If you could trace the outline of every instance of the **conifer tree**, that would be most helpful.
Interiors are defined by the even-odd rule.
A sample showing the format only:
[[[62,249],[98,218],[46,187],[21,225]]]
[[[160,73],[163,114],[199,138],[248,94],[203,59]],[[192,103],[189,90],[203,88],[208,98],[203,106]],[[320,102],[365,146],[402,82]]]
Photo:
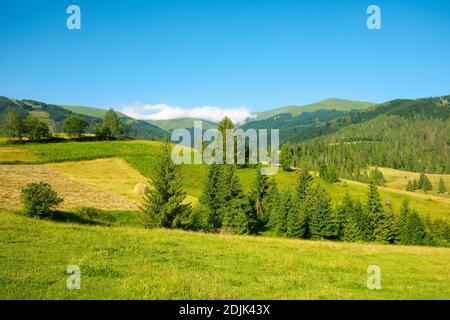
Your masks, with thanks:
[[[343,199],[342,203],[337,208],[336,212],[337,216],[338,228],[338,238],[340,239],[344,239],[345,237],[345,228],[349,218],[352,213],[354,209],[353,205],[353,201],[350,196],[348,192],[346,192]]]
[[[443,194],[441,193],[446,193],[446,189],[443,178],[441,177],[440,176],[439,182],[438,193]]]
[[[280,158],[279,160],[282,167],[284,171],[291,171],[291,165],[293,165],[293,152],[291,146],[288,144],[290,143],[286,143],[282,145],[280,152]]]
[[[309,238],[310,235],[309,230],[309,220],[308,213],[306,209],[307,201],[310,205],[313,199],[308,199],[308,201],[306,197],[303,201],[298,201],[300,200],[294,198],[292,205],[288,213],[287,220],[286,234],[288,237],[301,238]]]
[[[375,235],[375,241],[383,243],[394,243],[397,238],[398,231],[393,211],[392,206],[390,199],[387,199],[385,206],[385,213],[383,218],[379,221],[374,233]]]
[[[185,199],[185,194],[182,189],[182,184],[179,173],[179,168],[173,162],[171,156],[171,147],[169,142],[166,141],[162,143],[161,152],[158,156],[153,172],[151,182],[154,188],[149,189],[145,192],[143,202],[141,209],[145,219],[144,223],[146,227],[158,227],[171,228],[183,226],[183,221],[189,215],[190,207],[188,204],[182,204]]]
[[[267,184],[268,184],[266,195],[264,196],[263,201],[264,213],[262,217],[261,216],[261,221],[265,224],[269,223],[270,218],[275,206],[277,211],[278,210],[278,206],[280,202],[281,195],[277,184],[275,179],[269,179]]]
[[[318,184],[316,187],[312,188],[308,194],[305,202],[307,203],[306,209],[310,218],[310,230],[311,238],[316,239],[333,239],[337,237],[338,233],[338,225],[336,217],[331,206],[331,200],[325,190]]]
[[[406,221],[403,231],[401,235],[401,244],[421,245],[424,243],[425,233],[425,227],[423,222],[417,212],[413,210],[409,214]]]
[[[253,211],[249,199],[244,193],[241,185],[239,179],[236,174],[236,165],[226,165],[224,171],[224,176],[221,188],[221,192],[223,196],[223,203],[225,204],[222,208],[223,221],[222,226],[224,230],[239,234],[249,234],[256,233],[256,216],[253,215]]]
[[[304,168],[298,176],[296,185],[295,186],[295,194],[296,200],[299,200],[300,202],[305,199],[310,188],[313,177],[309,174],[308,169]]]
[[[289,213],[292,207],[292,198],[290,190],[286,190],[281,193],[281,197],[280,201],[273,205],[272,208],[270,220],[270,224],[271,228],[276,234],[281,235],[286,234],[287,230],[288,220]]]
[[[268,191],[269,186],[268,181],[268,177],[261,174],[261,167],[262,166],[258,165],[256,171],[256,175],[250,196],[251,203],[256,216],[258,219],[262,220],[265,213],[264,203],[264,199]]]
[[[415,191],[413,187],[413,182],[412,184],[411,180],[408,180],[407,186],[406,187],[406,191],[413,192]]]
[[[369,186],[369,190],[367,204],[367,214],[370,220],[370,228],[372,231],[373,238],[376,239],[377,237],[377,232],[380,232],[379,224],[384,218],[384,212],[383,208],[377,188],[377,187],[374,181],[372,181]]]
[[[222,170],[222,166],[214,163],[209,166],[208,171],[207,177],[204,188],[203,193],[200,199],[200,203],[204,205],[207,212],[206,221],[209,230],[216,230],[220,229],[222,222],[221,209],[224,205],[223,200],[224,200],[221,194],[223,181],[221,180],[224,178]]]
[[[415,192],[418,188],[418,183],[416,179],[414,179],[412,184],[412,188]]]
[[[418,184],[418,189],[422,189],[425,192],[431,191],[432,190],[432,186],[430,181],[427,176],[423,173],[421,173]]]
[[[408,198],[405,197],[402,202],[401,208],[399,214],[397,223],[398,227],[397,242],[401,242],[401,238],[404,231],[405,226],[408,219],[408,217],[411,212],[409,206],[409,202]]]
[[[353,209],[347,219],[347,222],[345,226],[344,233],[344,240],[349,241],[370,241],[371,239],[370,221],[365,213],[362,205],[360,201],[356,200],[353,204]]]

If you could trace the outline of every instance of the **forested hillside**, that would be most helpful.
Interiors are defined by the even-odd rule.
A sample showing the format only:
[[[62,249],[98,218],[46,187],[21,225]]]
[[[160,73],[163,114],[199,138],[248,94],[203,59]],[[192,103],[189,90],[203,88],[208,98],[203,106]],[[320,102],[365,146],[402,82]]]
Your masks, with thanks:
[[[349,113],[328,122],[323,128],[321,137],[297,145],[293,148],[295,165],[316,168],[322,165],[334,166],[339,169],[341,176],[352,178],[360,174],[360,170],[368,165],[381,166],[419,172],[450,173],[450,113],[449,96],[445,97],[410,100],[396,100],[376,106],[366,111]]]
[[[20,118],[24,118],[28,115],[33,115],[48,124],[52,132],[57,133],[63,132],[63,127],[65,119],[72,115],[76,115],[88,124],[86,131],[88,133],[93,133],[96,126],[102,122],[102,117],[98,116],[94,116],[85,111],[80,113],[77,112],[77,109],[70,110],[70,108],[65,108],[58,105],[53,105],[31,100],[23,100],[11,99],[4,97],[0,97],[0,119],[8,109],[16,110]],[[159,140],[167,136],[167,132],[160,128],[152,124],[145,121],[133,119],[122,115],[122,119],[126,125],[131,126],[131,131],[134,138],[143,139]],[[107,110],[104,110],[105,115]]]

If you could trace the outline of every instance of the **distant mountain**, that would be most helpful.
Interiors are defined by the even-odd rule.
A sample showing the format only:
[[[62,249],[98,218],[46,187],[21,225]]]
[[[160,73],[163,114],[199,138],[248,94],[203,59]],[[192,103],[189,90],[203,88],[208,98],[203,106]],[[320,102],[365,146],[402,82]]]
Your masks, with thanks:
[[[6,97],[0,97],[0,115],[8,108],[15,108],[23,118],[31,113],[49,124],[50,128],[55,132],[62,132],[63,125],[64,121],[68,116],[77,114],[89,123],[88,132],[92,133],[96,125],[101,122],[107,110],[86,107],[64,106],[48,104],[32,100],[24,100],[10,99]],[[131,123],[136,138],[141,139],[159,140],[168,136],[168,132],[148,122],[140,120],[136,120],[119,113],[119,117],[123,119],[126,123]]]
[[[274,109],[262,112],[255,113],[257,117],[254,121],[258,121],[272,117],[278,114],[285,113],[297,116],[304,112],[313,112],[321,109],[328,110],[348,111],[355,110],[362,110],[374,105],[374,103],[364,101],[344,100],[346,99],[329,98],[311,104],[300,106],[287,106]]]
[[[194,121],[202,121],[202,125],[205,130],[207,129],[214,128],[218,125],[214,123],[206,120],[205,120],[193,118],[178,118],[180,119],[160,120],[149,120],[147,121],[167,131],[171,131],[178,128],[182,128],[189,129],[194,127]]]

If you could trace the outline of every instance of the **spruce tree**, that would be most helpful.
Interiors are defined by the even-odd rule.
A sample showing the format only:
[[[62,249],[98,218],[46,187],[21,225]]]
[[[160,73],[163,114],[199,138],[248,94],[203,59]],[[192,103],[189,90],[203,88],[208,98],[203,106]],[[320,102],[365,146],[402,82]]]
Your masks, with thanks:
[[[406,187],[406,191],[413,192],[415,191],[413,187],[413,185],[411,181],[412,180],[408,180],[407,186]]]
[[[221,193],[222,189],[222,179],[224,178],[222,170],[222,166],[218,164],[211,164],[208,169],[207,178],[204,186],[203,193],[200,199],[200,203],[204,205],[207,210],[206,222],[209,230],[216,230],[220,229],[222,222],[221,209],[224,205],[223,200]]]
[[[382,204],[380,200],[380,197],[378,192],[376,182],[372,181],[369,186],[369,190],[367,204],[367,214],[370,220],[370,227],[372,231],[373,239],[377,239],[377,232],[380,232],[379,224],[384,218],[384,212]]]
[[[353,209],[348,216],[344,231],[344,240],[349,241],[370,241],[371,239],[370,221],[365,213],[362,205],[360,201],[356,200],[353,204]]]
[[[158,156],[153,171],[151,182],[154,188],[148,188],[144,195],[143,203],[141,210],[145,219],[144,223],[146,227],[162,227],[167,228],[182,227],[184,219],[189,215],[190,207],[188,204],[182,204],[186,196],[182,189],[182,184],[179,172],[179,167],[173,163],[171,156],[171,144],[166,141],[162,143],[161,152]]]
[[[421,245],[424,243],[425,233],[425,227],[423,221],[414,209],[408,216],[404,227],[401,236],[401,243],[404,244],[417,245]]]
[[[438,193],[442,194],[445,193],[446,193],[446,189],[443,178],[441,177],[440,176],[439,182]]]
[[[325,190],[319,185],[311,189],[306,198],[306,209],[310,218],[310,233],[312,239],[333,239],[337,237],[338,233],[338,223],[335,215],[333,212],[331,205],[331,200]]]
[[[309,199],[305,198],[303,201],[299,201],[299,199],[294,198],[292,205],[288,213],[287,220],[286,234],[288,237],[301,238],[309,238],[310,235],[309,230],[309,220],[308,213],[306,209],[307,203],[310,205],[313,199]]]
[[[288,143],[284,143],[281,148],[280,153],[280,158],[279,160],[283,170],[286,171],[292,171],[291,167],[293,164],[293,152],[291,147]]]
[[[256,171],[256,176],[252,188],[250,196],[251,201],[253,209],[257,218],[262,220],[265,213],[264,203],[264,199],[268,191],[269,186],[268,181],[268,177],[261,174],[261,167],[262,166],[258,165]]]
[[[274,206],[278,211],[278,207],[280,203],[281,197],[280,190],[279,192],[278,186],[275,179],[269,179],[268,181],[268,185],[266,194],[263,199],[264,214],[261,218],[262,223],[267,225],[270,221],[271,217],[271,215],[274,211]],[[272,225],[271,228],[273,227]]]
[[[427,176],[423,173],[421,173],[418,184],[418,189],[422,189],[425,193],[432,190],[432,185],[430,181]]]
[[[236,173],[236,165],[226,165],[224,171],[224,176],[221,188],[221,193],[223,196],[223,202],[225,205],[221,208],[223,219],[222,226],[224,230],[239,234],[251,234],[256,233],[257,222],[252,209],[249,199],[244,193],[238,177]]]
[[[397,223],[393,212],[392,205],[390,199],[387,199],[385,206],[385,213],[383,218],[379,221],[375,231],[375,241],[383,243],[394,243],[397,238],[398,234]]]
[[[304,168],[298,176],[296,185],[295,186],[295,194],[296,200],[299,200],[300,202],[306,198],[308,192],[312,182],[313,178],[309,173],[307,168]]]
[[[402,202],[401,208],[399,214],[397,223],[398,227],[397,242],[401,242],[401,238],[404,231],[407,220],[410,213],[409,202],[408,198],[405,197]]]
[[[286,190],[282,192],[280,201],[272,206],[272,210],[270,224],[271,228],[276,234],[281,235],[286,234],[287,230],[288,220],[289,213],[292,207],[292,198],[290,190]]]
[[[348,192],[345,193],[342,203],[338,206],[336,211],[338,224],[338,238],[340,239],[344,239],[345,237],[345,228],[350,216],[352,213],[354,209],[353,205],[353,201],[350,196]]]
[[[416,179],[414,179],[412,185],[413,192],[414,191],[416,191],[419,187],[418,188],[418,183]]]

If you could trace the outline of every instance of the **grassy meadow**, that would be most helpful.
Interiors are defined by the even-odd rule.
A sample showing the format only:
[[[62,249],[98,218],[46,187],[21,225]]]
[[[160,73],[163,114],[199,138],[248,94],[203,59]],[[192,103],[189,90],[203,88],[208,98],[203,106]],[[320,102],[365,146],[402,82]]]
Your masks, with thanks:
[[[147,230],[139,228],[89,226],[38,220],[3,211],[0,215],[0,299],[448,299],[450,295],[450,250],[441,248],[389,246],[381,245],[294,240],[277,238],[230,236],[163,230]],[[366,288],[367,267],[374,264],[381,267],[382,287],[379,291]],[[79,265],[81,272],[81,290],[69,290],[65,287],[68,276],[65,271],[68,265]]]
[[[450,249],[438,248],[298,240],[281,238],[220,235],[167,230],[145,230],[142,226],[138,209],[142,195],[134,190],[137,183],[148,183],[151,188],[150,171],[159,150],[159,143],[143,141],[118,141],[114,142],[71,142],[13,145],[0,144],[0,299],[265,299],[448,299],[450,295]],[[404,196],[408,196],[412,208],[432,218],[450,219],[450,198],[403,191],[395,177],[403,177],[406,173],[389,172],[383,168],[387,186],[378,190],[383,199],[390,198],[397,211]],[[20,215],[20,190],[29,182],[42,181],[50,183],[64,200],[53,220],[41,220]],[[202,192],[207,167],[203,165],[182,165],[181,170],[189,202],[195,205]],[[367,184],[344,180],[338,183],[324,184],[335,204],[339,203],[346,192],[365,203],[367,194]],[[65,269],[70,264],[79,265],[82,273],[82,290],[67,290]],[[367,267],[373,264],[380,265],[382,272],[382,290],[370,290],[366,288]],[[293,188],[297,172],[285,172],[280,170],[275,178],[281,188]],[[250,190],[255,174],[255,169],[238,169],[238,175],[245,189]],[[100,216],[93,220],[77,214],[82,207],[94,207],[102,210]]]

